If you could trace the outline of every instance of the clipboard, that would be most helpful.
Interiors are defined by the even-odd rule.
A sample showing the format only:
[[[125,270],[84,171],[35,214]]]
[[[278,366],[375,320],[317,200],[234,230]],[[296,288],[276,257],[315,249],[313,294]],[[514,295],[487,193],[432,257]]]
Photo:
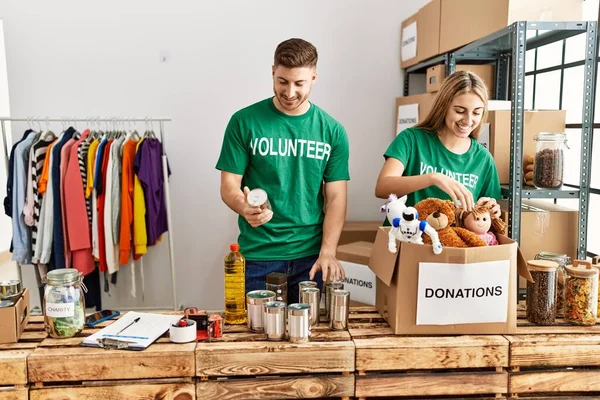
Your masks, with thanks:
[[[145,313],[141,313],[130,311],[125,314],[119,319],[110,325],[91,335],[83,339],[80,346],[97,347],[108,349],[144,350],[170,329],[170,325],[183,317],[180,315],[172,315]]]

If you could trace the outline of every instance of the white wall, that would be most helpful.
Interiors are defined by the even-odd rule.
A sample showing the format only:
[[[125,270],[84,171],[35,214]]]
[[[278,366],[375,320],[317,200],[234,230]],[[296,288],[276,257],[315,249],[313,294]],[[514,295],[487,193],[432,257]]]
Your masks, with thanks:
[[[219,194],[219,173],[215,168],[225,127],[232,112],[272,94],[270,70],[274,49],[279,42],[291,37],[302,37],[314,43],[319,51],[319,77],[310,99],[336,118],[347,128],[351,147],[348,219],[381,219],[378,212],[381,201],[374,197],[374,184],[383,161],[382,153],[393,138],[394,120],[394,98],[402,94],[402,76],[399,65],[399,34],[401,21],[418,9],[426,0],[344,0],[288,2],[274,1],[185,1],[173,2],[136,0],[127,2],[112,0],[100,2],[3,0],[0,6],[0,17],[4,23],[12,115],[88,116],[93,115],[148,116],[170,116],[174,120],[167,125],[167,149],[173,174],[170,180],[177,270],[178,303],[216,309],[223,307],[222,258],[237,235],[236,216],[221,202]],[[105,302],[105,307],[159,307],[171,303],[170,279],[166,241],[145,258],[146,288],[145,302],[128,294],[129,271],[120,275],[118,287]],[[26,127],[15,125],[15,137]]]

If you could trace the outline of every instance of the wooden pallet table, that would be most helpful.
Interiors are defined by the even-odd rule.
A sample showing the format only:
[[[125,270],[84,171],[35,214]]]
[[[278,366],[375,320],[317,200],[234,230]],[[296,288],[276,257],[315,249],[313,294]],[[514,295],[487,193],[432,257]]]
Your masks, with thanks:
[[[29,395],[28,382],[27,357],[33,352],[40,342],[46,338],[46,334],[44,330],[43,320],[39,317],[30,317],[30,322],[26,327],[18,343],[0,344],[0,400],[27,400]]]
[[[356,348],[356,397],[360,399],[380,397],[437,399],[442,398],[480,398],[500,399],[505,398],[508,386],[508,374],[505,368],[509,366],[509,342],[501,335],[471,336],[396,336],[384,320],[373,307],[352,308],[350,319],[350,333]]]
[[[223,338],[217,341],[198,343],[196,349],[197,399],[285,399],[308,398],[342,398],[347,399],[354,395],[354,376],[355,358],[354,345],[347,331],[330,331],[325,322],[312,329],[311,342],[306,344],[293,344],[287,341],[266,341],[264,334],[250,332],[245,325],[225,326]]]
[[[517,335],[505,336],[511,344],[509,390],[512,398],[543,399],[600,399],[600,323],[590,327],[582,327],[570,325],[558,318],[556,326],[536,326],[526,321],[524,307],[520,307],[518,313],[518,322]]]
[[[167,337],[163,337],[143,351],[109,350],[79,346],[83,337],[91,335],[101,328],[115,321],[110,320],[93,329],[86,329],[76,337],[67,339],[45,338],[27,358],[28,375],[30,384],[29,400],[72,399],[90,400],[94,399],[115,400],[155,399],[166,400],[192,400],[196,398],[195,393],[194,372],[195,362],[194,357],[195,343],[181,344],[171,343]]]

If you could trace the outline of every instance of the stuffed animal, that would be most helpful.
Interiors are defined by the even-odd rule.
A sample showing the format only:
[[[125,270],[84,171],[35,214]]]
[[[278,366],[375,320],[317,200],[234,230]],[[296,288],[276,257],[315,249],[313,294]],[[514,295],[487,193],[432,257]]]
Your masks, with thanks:
[[[386,214],[388,220],[391,224],[394,219],[402,217],[402,213],[406,208],[406,203],[407,197],[406,195],[399,198],[394,194],[390,194],[386,202],[380,209],[381,212]]]
[[[389,233],[388,250],[393,253],[397,253],[396,239],[402,241],[418,244],[423,244],[422,234],[423,232],[430,236],[433,243],[432,249],[434,254],[441,254],[442,248],[437,233],[434,228],[429,225],[426,221],[419,221],[417,210],[413,207],[407,207],[403,212],[401,218],[394,218],[392,222],[392,228]]]
[[[506,235],[507,226],[505,222],[499,218],[494,218],[492,215],[492,206],[488,205],[476,205],[472,212],[461,211],[457,219],[457,224],[476,234],[484,240],[487,245],[498,245],[496,234]]]
[[[442,246],[449,247],[458,247],[462,248],[471,247],[480,247],[486,245],[485,241],[476,234],[462,227],[453,227],[452,225],[455,221],[455,206],[451,201],[434,198],[430,198],[419,201],[415,206],[419,214],[419,218],[428,222],[436,231]],[[427,236],[424,236],[424,243],[431,243],[431,239]]]

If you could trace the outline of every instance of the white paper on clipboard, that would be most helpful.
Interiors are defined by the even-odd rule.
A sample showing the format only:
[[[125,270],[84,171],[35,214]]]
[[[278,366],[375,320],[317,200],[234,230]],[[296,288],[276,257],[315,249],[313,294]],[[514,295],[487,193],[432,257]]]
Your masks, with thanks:
[[[146,348],[162,335],[169,330],[171,324],[182,318],[182,315],[171,315],[144,313],[133,312],[131,311],[113,323],[90,336],[83,339],[82,345],[86,346],[101,347],[98,340],[107,338],[127,344],[126,348],[134,350],[142,350]],[[132,323],[138,318],[138,322]]]

